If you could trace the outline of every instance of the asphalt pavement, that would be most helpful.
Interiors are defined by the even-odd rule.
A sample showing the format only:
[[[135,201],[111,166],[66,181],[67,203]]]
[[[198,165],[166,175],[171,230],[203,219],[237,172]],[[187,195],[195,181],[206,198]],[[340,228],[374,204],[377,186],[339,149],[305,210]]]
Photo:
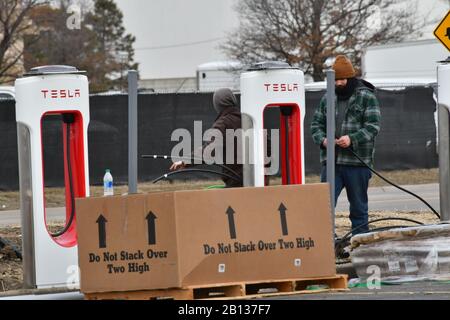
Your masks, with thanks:
[[[420,282],[416,282],[393,285],[382,285],[379,289],[353,288],[347,292],[326,293],[297,295],[273,298],[276,300],[355,300],[450,300],[450,282],[424,281]]]
[[[3,226],[17,226],[21,225],[21,220],[20,211],[18,210],[14,210],[12,211],[0,211],[0,227]],[[55,221],[60,221],[64,219],[65,215],[65,208],[50,208],[46,209],[47,216],[47,220],[48,222]]]
[[[349,300],[353,301],[358,300],[450,300],[450,282],[425,281],[416,282],[393,285],[382,285],[379,289],[353,288],[345,292],[336,292],[301,294],[262,298],[258,300]],[[23,292],[25,293],[16,292],[0,293],[0,301],[3,300],[83,300],[83,295],[78,292],[74,292],[51,294],[34,294]]]
[[[424,204],[414,197],[394,187],[388,186],[390,187],[383,187],[369,188],[369,211],[429,211],[429,208]],[[401,186],[405,189],[418,195],[428,202],[429,202],[432,207],[439,211],[439,184],[426,184],[424,185],[419,185]],[[344,190],[339,199],[336,209],[338,211],[347,211],[349,207],[345,192]]]

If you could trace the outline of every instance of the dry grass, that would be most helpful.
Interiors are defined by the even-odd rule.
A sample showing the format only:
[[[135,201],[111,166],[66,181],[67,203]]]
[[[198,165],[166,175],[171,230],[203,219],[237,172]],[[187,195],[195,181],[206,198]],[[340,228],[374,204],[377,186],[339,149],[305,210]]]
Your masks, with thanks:
[[[436,167],[436,169],[418,169],[412,170],[392,171],[388,171],[380,172],[380,174],[389,180],[399,185],[409,185],[424,184],[439,183],[439,171]],[[390,185],[375,175],[374,175],[370,182],[370,187],[378,187],[386,186]],[[320,182],[320,177],[315,175],[311,176],[306,176],[306,183],[315,183]]]
[[[20,206],[19,193],[17,192],[0,192],[0,211],[11,210],[17,210]]]
[[[173,183],[165,182],[161,182],[157,184],[145,183],[139,184],[138,188],[138,192],[142,193],[159,192],[166,192],[180,190],[200,190],[213,185],[223,185],[223,183],[219,181],[194,181],[192,182],[179,182]],[[46,188],[45,190],[46,208],[56,208],[65,206],[65,188]],[[14,210],[18,210],[20,206],[19,193],[18,191],[14,192],[0,192],[0,211]],[[103,186],[90,186],[90,195],[94,197],[103,196]],[[115,186],[114,188],[115,194],[125,194],[128,190],[128,186]]]
[[[436,169],[421,169],[402,171],[397,171],[383,172],[381,173],[384,177],[393,182],[399,185],[409,185],[424,184],[439,183],[439,171],[436,167]],[[387,186],[388,184],[375,175],[370,183],[370,187],[376,187]]]

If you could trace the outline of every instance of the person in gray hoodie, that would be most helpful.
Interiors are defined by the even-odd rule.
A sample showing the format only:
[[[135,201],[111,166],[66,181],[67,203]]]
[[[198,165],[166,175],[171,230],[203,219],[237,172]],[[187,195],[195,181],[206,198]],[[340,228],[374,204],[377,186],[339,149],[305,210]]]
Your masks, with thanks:
[[[231,90],[227,88],[216,90],[213,97],[213,106],[218,115],[214,123],[211,128],[219,130],[222,134],[223,140],[223,146],[222,155],[224,160],[222,163],[230,169],[237,173],[240,176],[238,180],[225,177],[222,178],[225,184],[226,188],[243,187],[243,167],[240,161],[238,161],[238,155],[237,148],[239,144],[234,141],[227,141],[226,129],[236,130],[241,129],[241,113],[238,106],[238,102],[236,97]],[[234,159],[233,163],[226,163],[227,146],[233,146],[234,150]],[[170,168],[171,172],[177,170],[190,166],[190,165],[182,161],[174,163]],[[196,150],[192,153],[195,158],[199,158],[203,154],[203,150],[210,144],[214,142],[214,139],[202,146],[201,150]],[[224,173],[230,174],[225,169]]]

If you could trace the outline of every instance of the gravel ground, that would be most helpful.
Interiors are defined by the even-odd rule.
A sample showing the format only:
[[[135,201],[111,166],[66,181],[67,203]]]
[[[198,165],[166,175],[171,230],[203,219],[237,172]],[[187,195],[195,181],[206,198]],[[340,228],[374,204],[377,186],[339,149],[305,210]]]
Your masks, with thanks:
[[[22,288],[23,278],[22,265],[22,261],[18,259],[14,251],[10,247],[6,246],[6,247],[0,249],[0,292],[3,292],[11,290],[17,290]],[[0,229],[0,238],[4,239],[21,249],[21,232],[20,227],[11,227],[9,228]]]
[[[18,258],[15,252],[10,246],[7,245],[0,249],[0,292],[12,291],[22,289],[23,285],[23,277],[22,260]],[[10,227],[0,228],[0,238],[5,240],[21,251],[22,245],[21,230],[20,226],[8,226]],[[56,223],[48,226],[51,232],[57,232],[64,225]]]

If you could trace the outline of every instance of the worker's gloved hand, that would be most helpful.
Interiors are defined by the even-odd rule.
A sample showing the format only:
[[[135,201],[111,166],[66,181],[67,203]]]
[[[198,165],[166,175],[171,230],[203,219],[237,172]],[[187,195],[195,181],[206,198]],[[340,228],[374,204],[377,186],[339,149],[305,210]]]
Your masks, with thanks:
[[[342,137],[337,140],[336,139],[336,144],[340,147],[346,149],[344,148],[349,148],[351,145],[351,140],[349,136],[347,135]]]
[[[174,171],[185,168],[186,166],[184,162],[183,161],[180,161],[173,163],[171,167],[170,166],[170,171]]]

